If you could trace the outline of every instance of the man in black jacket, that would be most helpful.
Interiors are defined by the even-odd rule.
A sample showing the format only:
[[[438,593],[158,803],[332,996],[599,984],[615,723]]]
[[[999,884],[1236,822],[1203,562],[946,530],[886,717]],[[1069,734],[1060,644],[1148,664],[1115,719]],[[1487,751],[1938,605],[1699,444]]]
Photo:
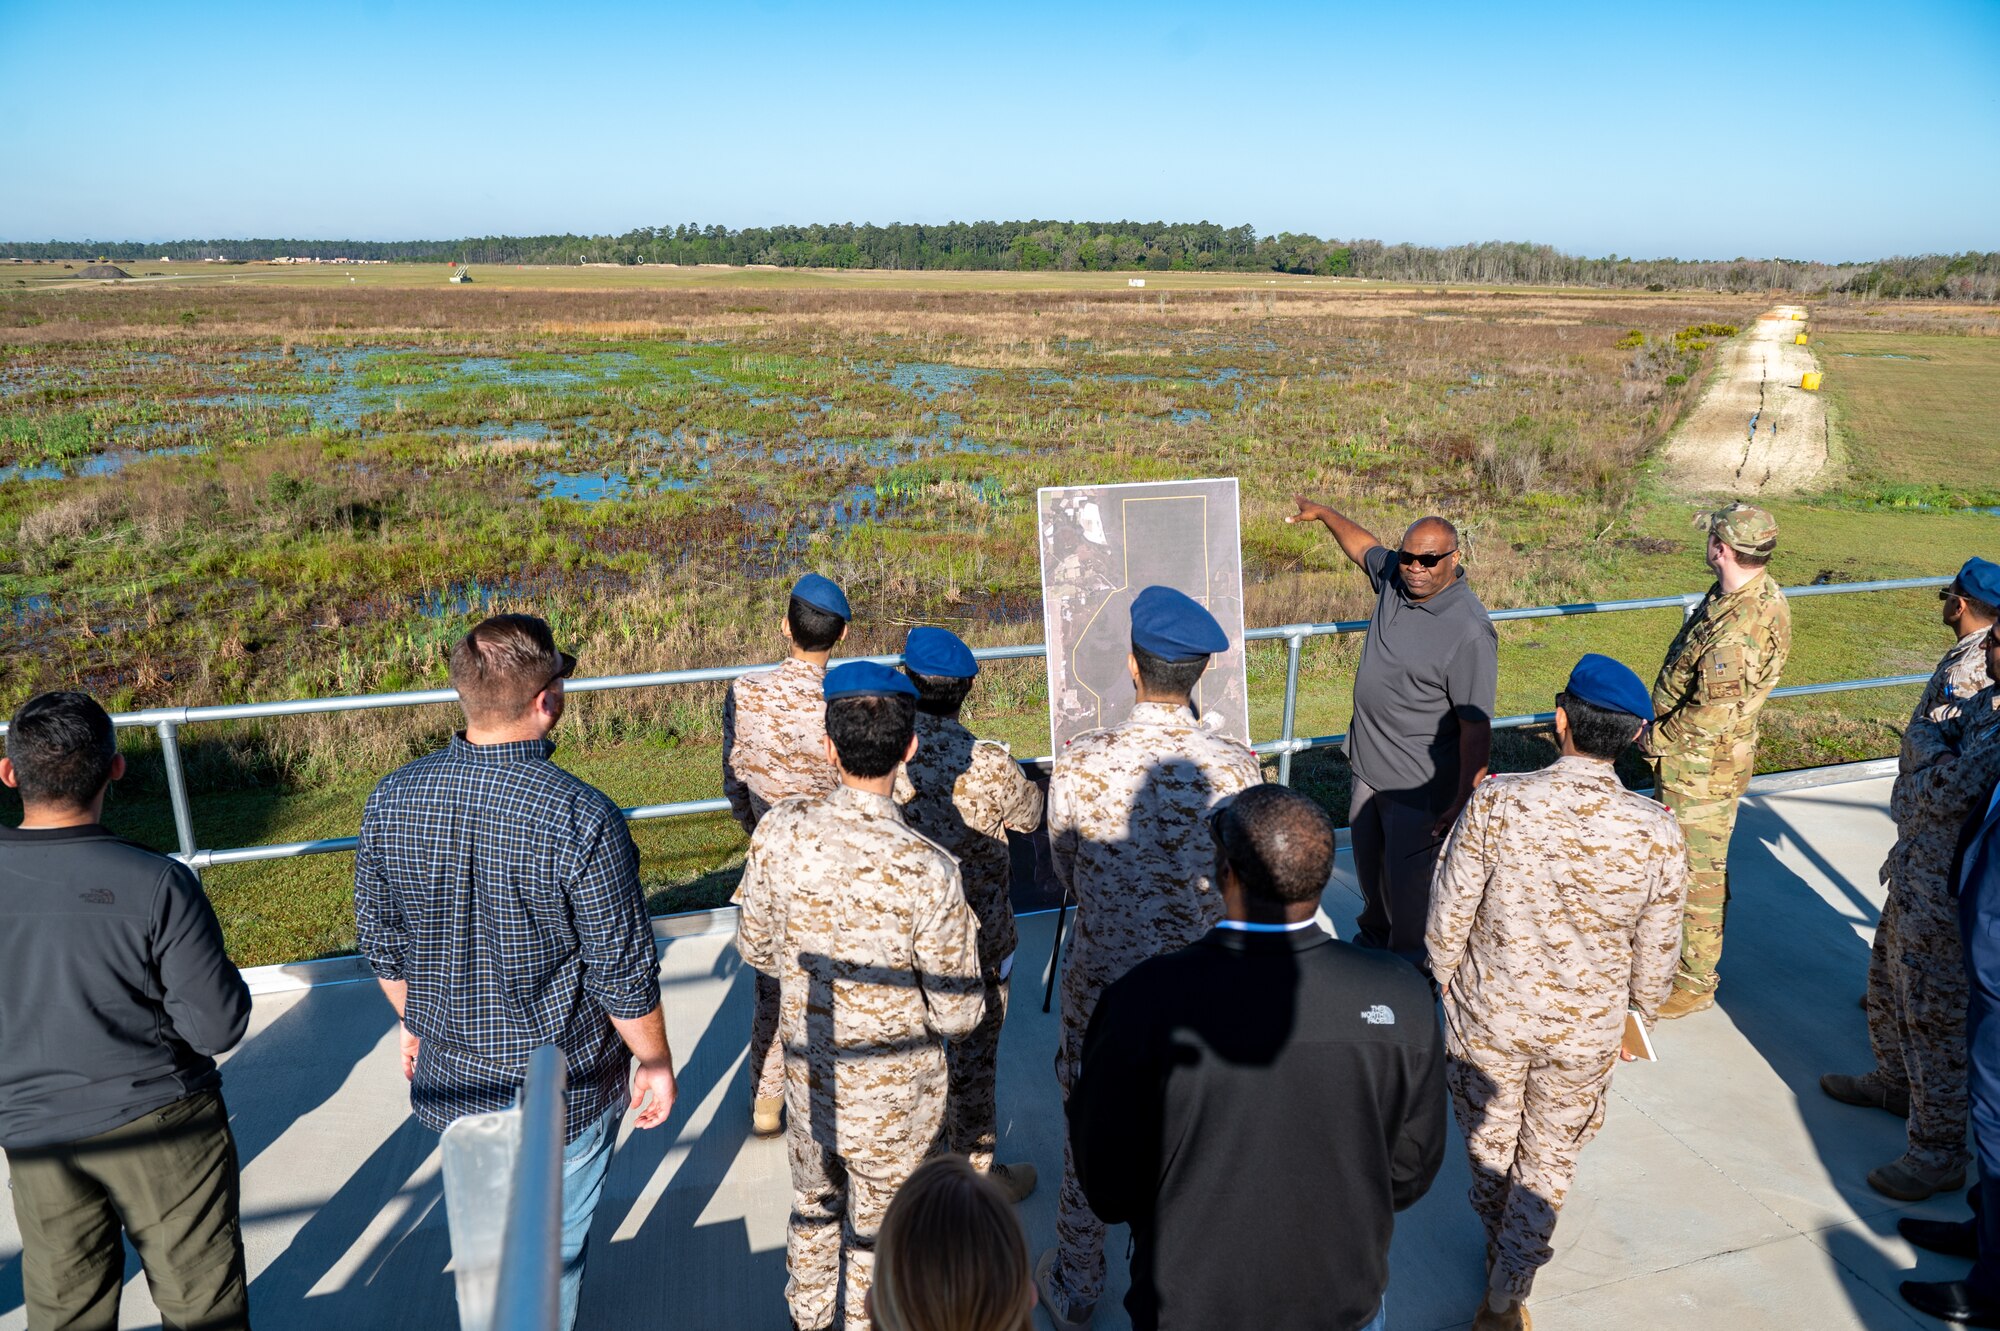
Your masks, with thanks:
[[[153,1298],[168,1326],[224,1331],[248,1326],[237,1156],[214,1058],[242,1040],[251,1010],[248,990],[225,954],[219,925],[196,879],[183,865],[112,836],[99,824],[107,788],[124,770],[110,717],[84,693],[64,692],[35,696],[13,714],[0,781],[20,792],[25,816],[19,829],[0,827],[0,1131],[23,1248],[23,1280],[30,1327],[107,1331],[116,1326],[123,1271],[121,1229],[139,1253]]]
[[[1130,1222],[1134,1242],[1128,1307],[1135,1328],[1304,1328],[1357,1331],[1380,1327],[1393,1216],[1423,1196],[1440,1168],[1446,1139],[1444,1052],[1429,984],[1405,961],[1338,942],[1317,926],[1313,915],[1335,855],[1334,826],[1317,804],[1281,786],[1251,786],[1217,810],[1211,821],[1227,917],[1195,945],[1143,963],[1105,991],[1087,1032],[1080,1075],[1068,1103],[1071,1144],[1090,1207],[1108,1223]]]

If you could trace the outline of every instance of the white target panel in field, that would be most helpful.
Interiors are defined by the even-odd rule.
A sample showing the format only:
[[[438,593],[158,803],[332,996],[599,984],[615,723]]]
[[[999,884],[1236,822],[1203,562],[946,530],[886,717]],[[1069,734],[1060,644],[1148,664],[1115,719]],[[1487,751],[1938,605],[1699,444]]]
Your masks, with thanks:
[[[1126,663],[1130,645],[1130,604],[1149,584],[1173,587],[1201,603],[1217,618],[1230,642],[1228,651],[1215,657],[1196,690],[1194,702],[1206,724],[1249,743],[1245,664],[1238,484],[1235,478],[1185,481],[1042,488],[1038,493],[1038,521],[1049,677],[1052,752],[1060,754],[1069,740],[1085,731],[1119,724],[1130,712],[1135,696]]]

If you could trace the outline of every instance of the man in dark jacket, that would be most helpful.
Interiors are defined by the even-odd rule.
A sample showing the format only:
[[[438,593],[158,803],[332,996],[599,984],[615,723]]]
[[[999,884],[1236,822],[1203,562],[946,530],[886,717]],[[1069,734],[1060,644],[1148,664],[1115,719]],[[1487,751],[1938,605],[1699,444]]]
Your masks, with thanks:
[[[40,694],[21,706],[9,724],[0,781],[21,794],[24,816],[19,829],[0,827],[0,1132],[23,1249],[23,1281],[30,1328],[113,1328],[117,1323],[125,1236],[141,1257],[152,1296],[167,1325],[221,1331],[248,1326],[237,1156],[214,1058],[243,1039],[250,1011],[248,990],[225,954],[219,925],[196,879],[184,866],[107,833],[99,823],[108,785],[125,770],[109,715],[86,694]]]
[[[1281,786],[1251,786],[1216,811],[1210,824],[1227,916],[1194,945],[1143,963],[1105,991],[1085,1037],[1081,1073],[1068,1103],[1071,1146],[1090,1207],[1107,1223],[1130,1222],[1133,1237],[1132,1280],[1126,1302],[1135,1328],[1309,1328],[1354,1331],[1380,1327],[1393,1216],[1423,1196],[1439,1169],[1446,1139],[1445,1058],[1429,985],[1408,963],[1337,941],[1316,925],[1314,909],[1331,870],[1335,843],[1332,822],[1314,802]]]

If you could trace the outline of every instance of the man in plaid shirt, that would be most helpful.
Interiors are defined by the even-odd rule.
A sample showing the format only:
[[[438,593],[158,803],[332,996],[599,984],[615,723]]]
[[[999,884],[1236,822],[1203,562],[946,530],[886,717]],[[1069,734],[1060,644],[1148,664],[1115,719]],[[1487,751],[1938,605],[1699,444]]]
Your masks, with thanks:
[[[567,1136],[564,1160],[562,1326],[574,1327],[590,1222],[602,1190],[620,1115],[629,1108],[639,1129],[664,1123],[676,1099],[676,1082],[659,999],[656,950],[638,879],[637,854],[620,811],[607,796],[551,763],[551,731],[563,715],[563,683],[576,665],[539,618],[510,614],[485,619],[452,650],[449,671],[468,723],[445,749],[408,764],[384,779],[367,801],[357,850],[355,899],[359,944],[401,1021],[403,1067],[417,1118],[439,1132],[460,1116],[507,1109],[518,1097],[529,1055],[541,1044],[556,1043],[568,1058]]]

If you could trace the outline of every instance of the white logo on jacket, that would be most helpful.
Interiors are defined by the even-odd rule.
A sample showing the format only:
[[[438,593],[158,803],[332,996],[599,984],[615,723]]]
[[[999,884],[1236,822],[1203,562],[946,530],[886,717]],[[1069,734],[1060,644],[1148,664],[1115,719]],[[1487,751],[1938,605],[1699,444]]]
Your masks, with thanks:
[[[1382,1004],[1377,1004],[1361,1012],[1363,1020],[1372,1025],[1395,1025],[1395,1016],[1391,1008]]]

